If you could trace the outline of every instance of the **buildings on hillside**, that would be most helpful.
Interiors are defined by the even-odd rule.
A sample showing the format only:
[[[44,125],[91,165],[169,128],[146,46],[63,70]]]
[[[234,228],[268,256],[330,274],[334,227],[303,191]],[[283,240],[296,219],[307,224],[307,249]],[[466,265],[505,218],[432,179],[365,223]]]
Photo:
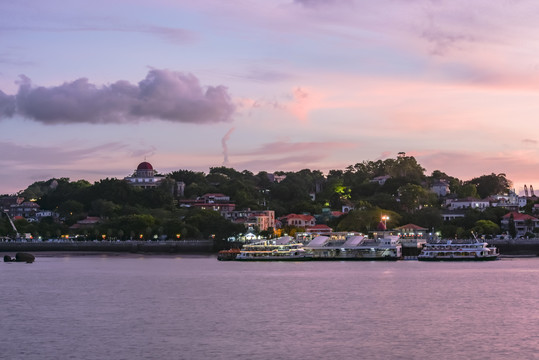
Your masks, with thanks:
[[[449,197],[445,199],[445,210],[454,211],[470,209],[476,209],[482,211],[490,207],[501,207],[506,209],[509,211],[517,211],[522,207],[526,206],[528,197],[524,196],[518,196],[513,189],[508,194],[502,195],[492,195],[485,199],[479,199],[471,197],[460,198]]]
[[[179,206],[217,211],[225,218],[236,223],[244,224],[247,229],[257,229],[261,231],[287,226],[303,228],[308,232],[328,232],[332,229],[324,224],[354,209],[354,203],[344,200],[340,211],[333,211],[326,209],[321,213],[314,216],[302,214],[292,214],[276,219],[274,210],[266,210],[236,209],[235,201],[223,193],[208,193],[193,199],[183,199],[185,186],[184,182],[175,182],[174,190],[177,197]],[[527,233],[539,230],[538,219],[530,215],[525,215],[518,213],[531,197],[536,198],[532,190],[532,196],[518,196],[513,190],[506,195],[494,195],[485,199],[465,198],[456,198],[450,191],[448,181],[441,180],[432,183],[429,189],[440,197],[445,198],[441,213],[444,220],[448,221],[464,217],[467,209],[474,209],[482,211],[490,207],[503,207],[509,212],[501,221],[500,225],[503,231],[508,231],[509,219],[512,213],[518,237]],[[24,218],[30,221],[37,221],[45,217],[59,217],[53,210],[42,210],[36,202],[26,201],[18,196],[5,196],[0,198],[0,210],[7,212],[13,218]],[[143,189],[150,189],[158,187],[165,181],[166,177],[159,174],[148,161],[140,162],[132,175],[123,179],[131,185]],[[286,175],[267,174],[270,181],[279,182],[285,179]],[[371,180],[382,186],[390,177],[385,175]],[[89,225],[83,221],[77,225],[83,227]],[[402,228],[403,233],[407,233],[411,229]],[[535,206],[533,210],[539,213],[539,206]]]
[[[435,193],[438,197],[444,197],[450,194],[450,187],[449,183],[445,180],[437,180],[431,185],[430,190]]]
[[[509,232],[511,219],[513,219],[515,227],[517,237],[521,237],[526,235],[528,233],[536,233],[539,229],[539,219],[530,215],[524,214],[518,212],[512,211],[503,216],[501,220],[501,229],[504,231]]]
[[[314,216],[301,214],[289,214],[278,219],[283,223],[281,224],[285,225],[304,228],[309,227],[316,225],[316,221]]]
[[[275,229],[276,225],[275,212],[272,210],[255,210],[247,209],[245,210],[224,210],[220,211],[221,215],[226,219],[235,223],[242,224],[246,227],[247,230],[252,230],[257,229],[260,231],[267,231],[271,229]]]
[[[130,185],[138,187],[145,189],[158,187],[157,186],[166,178],[162,175],[158,175],[157,171],[153,167],[149,162],[144,161],[139,164],[137,168],[132,175],[124,178]]]
[[[227,212],[235,210],[235,203],[229,199],[231,198],[223,194],[217,193],[209,193],[198,197],[195,199],[183,199],[179,200],[180,207],[204,209],[205,210],[212,210],[220,212]]]
[[[153,167],[149,162],[145,161],[139,164],[136,169],[131,176],[124,177],[124,181],[128,182],[132,186],[144,189],[148,189],[155,188],[161,185],[166,178],[164,175],[160,175]],[[176,197],[180,197],[184,195],[185,183],[180,181],[178,182],[174,181],[174,186],[171,190]]]

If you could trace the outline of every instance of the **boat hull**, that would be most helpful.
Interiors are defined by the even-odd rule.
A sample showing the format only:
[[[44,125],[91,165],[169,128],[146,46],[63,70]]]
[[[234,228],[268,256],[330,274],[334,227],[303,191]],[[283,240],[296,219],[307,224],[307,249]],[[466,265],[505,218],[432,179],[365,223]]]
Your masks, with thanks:
[[[316,248],[308,250],[310,256],[312,256],[313,260],[326,261],[379,261],[377,260],[386,261],[395,261],[402,258],[402,254],[400,248],[393,248],[389,249],[385,248],[380,249],[364,248],[365,249],[357,248],[350,248],[346,249],[342,248]]]
[[[253,262],[268,261],[308,261],[313,259],[309,257],[252,257],[248,258],[236,257],[233,261]]]
[[[422,257],[418,256],[417,260],[420,261],[429,261],[433,262],[446,261],[459,261],[457,262],[464,261],[490,261],[497,260],[498,256],[475,257]]]
[[[328,258],[313,257],[312,260],[315,261],[395,261],[400,260],[400,258],[392,257],[375,257],[371,258],[365,257],[326,257]]]

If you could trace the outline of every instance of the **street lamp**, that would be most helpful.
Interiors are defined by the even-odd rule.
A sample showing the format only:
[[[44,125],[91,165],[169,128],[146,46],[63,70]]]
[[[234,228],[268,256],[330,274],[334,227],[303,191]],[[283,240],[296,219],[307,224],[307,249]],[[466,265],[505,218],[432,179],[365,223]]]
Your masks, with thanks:
[[[385,229],[387,229],[387,220],[389,220],[389,216],[385,215],[381,215],[383,216],[381,218],[384,224]]]

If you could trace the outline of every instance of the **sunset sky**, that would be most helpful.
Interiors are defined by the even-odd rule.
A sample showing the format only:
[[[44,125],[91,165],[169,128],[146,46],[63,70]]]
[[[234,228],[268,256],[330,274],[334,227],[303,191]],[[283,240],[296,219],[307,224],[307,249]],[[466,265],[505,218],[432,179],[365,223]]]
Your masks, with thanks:
[[[15,193],[34,182],[55,177],[94,180],[127,177],[145,158],[161,173],[184,169],[208,172],[210,167],[222,165],[252,172],[343,169],[358,162],[396,157],[400,151],[416,158],[429,175],[436,169],[463,180],[492,173],[505,173],[519,193],[527,183],[539,189],[538,133],[539,95],[539,2],[529,0],[450,0],[321,0],[183,1],[173,0],[57,1],[0,1],[0,194]]]

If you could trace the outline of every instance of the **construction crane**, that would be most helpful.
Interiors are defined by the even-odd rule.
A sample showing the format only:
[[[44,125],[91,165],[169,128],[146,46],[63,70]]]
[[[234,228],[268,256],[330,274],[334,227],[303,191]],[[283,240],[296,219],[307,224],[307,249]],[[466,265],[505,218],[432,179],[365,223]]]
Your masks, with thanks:
[[[8,219],[12,227],[16,234],[16,239],[19,239],[20,237],[20,235],[14,223],[9,215],[7,210],[4,211],[4,212]]]

